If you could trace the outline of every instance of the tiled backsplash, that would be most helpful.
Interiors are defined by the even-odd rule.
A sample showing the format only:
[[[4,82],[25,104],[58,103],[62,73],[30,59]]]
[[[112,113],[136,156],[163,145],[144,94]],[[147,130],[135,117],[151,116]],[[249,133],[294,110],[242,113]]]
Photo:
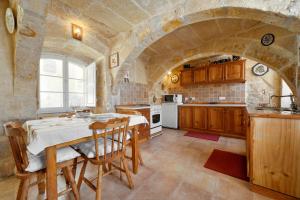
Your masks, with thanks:
[[[195,97],[194,103],[195,102],[215,102],[220,101],[218,97],[226,97],[226,99],[222,101],[231,102],[245,102],[245,84],[243,83],[236,83],[232,84],[225,84],[199,85],[195,85],[183,87],[177,87],[169,88],[168,91],[170,93],[176,93],[183,94],[184,97]]]
[[[149,101],[148,94],[148,87],[146,84],[136,83],[122,83],[120,86],[120,103],[121,105],[134,104],[148,104],[148,99]]]

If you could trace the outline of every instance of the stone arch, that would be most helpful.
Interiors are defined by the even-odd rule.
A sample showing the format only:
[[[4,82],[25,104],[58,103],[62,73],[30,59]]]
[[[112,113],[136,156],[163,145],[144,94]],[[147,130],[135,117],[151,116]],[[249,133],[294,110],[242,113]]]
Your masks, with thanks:
[[[223,18],[252,19],[269,24],[284,28],[294,33],[300,33],[300,20],[296,12],[292,13],[287,7],[276,8],[268,7],[268,9],[263,10],[257,7],[264,7],[264,5],[251,5],[249,8],[234,1],[233,5],[228,5],[232,3],[227,3],[226,7],[221,7],[217,5],[212,6],[209,8],[199,9],[186,14],[183,7],[179,7],[166,17],[166,15],[153,17],[146,23],[140,25],[133,31],[128,40],[124,41],[121,46],[119,45],[112,49],[115,51],[120,51],[121,58],[120,59],[121,65],[118,71],[113,71],[113,88],[116,88],[122,79],[126,70],[130,68],[135,59],[149,46],[161,38],[178,29],[185,26],[203,21],[214,19]],[[293,82],[294,80],[289,81]]]

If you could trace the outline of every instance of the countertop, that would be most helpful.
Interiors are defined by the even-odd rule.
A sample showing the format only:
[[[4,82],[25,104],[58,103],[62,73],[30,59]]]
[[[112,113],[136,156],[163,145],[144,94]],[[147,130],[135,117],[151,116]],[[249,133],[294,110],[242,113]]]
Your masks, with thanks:
[[[214,104],[202,103],[184,103],[186,104],[181,104],[178,106],[198,106],[213,107],[246,107],[246,104],[229,103],[218,103]]]
[[[118,109],[125,109],[129,110],[127,109],[132,110],[130,109],[134,110],[145,109],[150,109],[150,105],[146,105],[145,103],[145,105],[141,104],[142,105],[120,105],[115,107]]]
[[[267,110],[258,110],[255,108],[251,107],[247,107],[247,111],[249,116],[252,117],[257,117],[270,118],[274,118],[291,119],[300,119],[300,113],[294,113],[291,111],[285,111]]]

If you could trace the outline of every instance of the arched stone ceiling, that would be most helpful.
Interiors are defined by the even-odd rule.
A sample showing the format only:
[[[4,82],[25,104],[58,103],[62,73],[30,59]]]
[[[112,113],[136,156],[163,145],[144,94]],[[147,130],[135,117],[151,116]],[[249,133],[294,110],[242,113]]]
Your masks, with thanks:
[[[296,34],[282,28],[253,20],[230,19],[226,18],[200,22],[185,26],[163,37],[148,47],[144,51],[139,57],[147,68],[148,76],[148,83],[152,85],[161,79],[166,72],[173,68],[190,60],[197,58],[222,54],[234,54],[250,58],[259,62],[266,64],[282,74],[283,77],[293,89],[295,87],[294,82],[294,75],[297,64],[297,57]],[[271,31],[275,36],[275,43],[268,47],[262,46],[260,42],[261,36]]]

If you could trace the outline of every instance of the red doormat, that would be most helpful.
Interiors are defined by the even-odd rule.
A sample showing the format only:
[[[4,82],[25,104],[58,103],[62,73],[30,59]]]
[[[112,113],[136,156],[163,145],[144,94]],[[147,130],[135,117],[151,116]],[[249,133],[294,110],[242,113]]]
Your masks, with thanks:
[[[249,179],[247,176],[247,160],[246,156],[241,155],[229,152],[214,149],[213,153],[212,153],[204,166],[204,167],[227,175],[247,181],[249,181]]]
[[[220,137],[219,135],[210,134],[198,132],[193,131],[189,131],[184,135],[186,136],[198,138],[208,140],[214,141],[218,141]]]

